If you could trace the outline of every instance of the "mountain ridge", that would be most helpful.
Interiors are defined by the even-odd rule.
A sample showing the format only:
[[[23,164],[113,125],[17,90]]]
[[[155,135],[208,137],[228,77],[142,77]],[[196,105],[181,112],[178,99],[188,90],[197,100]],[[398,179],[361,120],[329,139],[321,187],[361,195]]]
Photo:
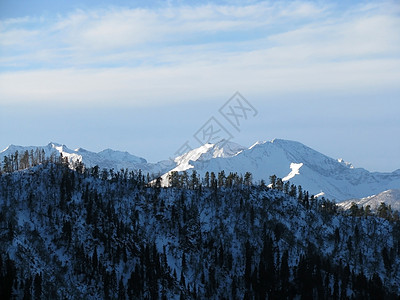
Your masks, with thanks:
[[[33,150],[37,148],[43,149],[46,155],[61,153],[72,163],[79,160],[89,167],[97,165],[101,168],[120,170],[121,169],[140,169],[145,173],[153,174],[153,177],[161,176],[163,186],[168,185],[169,174],[174,171],[181,172],[195,170],[200,176],[204,176],[207,171],[217,173],[224,169],[226,175],[231,172],[241,174],[248,172],[252,173],[254,181],[268,180],[272,174],[296,185],[300,185],[312,194],[326,197],[339,202],[351,199],[359,199],[378,194],[387,190],[400,188],[400,169],[390,172],[371,172],[362,168],[357,168],[342,159],[333,159],[299,142],[281,139],[274,139],[270,141],[258,141],[247,148],[236,143],[228,141],[220,141],[214,144],[209,143],[189,151],[173,159],[150,163],[144,158],[133,155],[126,151],[113,150],[109,148],[96,153],[82,148],[71,150],[66,145],[51,142],[45,146],[22,146],[10,145],[4,150],[0,152],[1,163],[4,156],[12,154],[16,151],[22,152]]]
[[[201,186],[192,180],[179,187],[162,188],[149,185],[137,171],[122,175],[116,172],[108,178],[61,164],[42,163],[31,168],[0,175],[0,267],[0,299],[7,299],[195,299],[340,299],[398,299],[400,292],[400,230],[397,213],[381,217],[372,213],[354,216],[350,212],[339,210],[335,204],[325,199],[312,199],[261,185],[244,185],[238,181],[229,186]]]
[[[258,181],[263,179],[268,181],[269,177],[274,174],[278,177],[288,179],[296,185],[301,185],[314,195],[323,193],[329,198],[338,201],[364,197],[381,192],[388,189],[400,187],[400,173],[396,171],[392,173],[370,172],[362,168],[356,168],[351,164],[340,159],[336,160],[298,142],[279,139],[257,142],[248,148],[233,156],[224,158],[218,157],[207,160],[199,159],[190,162],[190,166],[203,176],[207,171],[216,173],[223,169],[225,173],[234,172],[243,174],[248,171],[252,173],[254,180]],[[176,170],[182,171],[183,167],[177,165]],[[292,169],[296,167],[296,172]],[[164,179],[168,176],[164,174]]]
[[[140,169],[144,172],[152,174],[156,174],[165,172],[174,165],[170,160],[166,160],[155,163],[150,163],[144,158],[133,155],[126,151],[113,150],[109,148],[98,152],[93,152],[80,147],[73,150],[64,145],[59,143],[51,142],[44,146],[25,146],[9,145],[7,148],[0,152],[0,156],[1,162],[3,162],[4,156],[14,154],[16,150],[20,153],[27,151],[34,151],[37,149],[44,151],[46,157],[63,154],[63,157],[67,157],[69,162],[72,164],[78,161],[83,162],[88,168],[97,165],[101,168],[120,170],[125,168],[133,170]]]
[[[368,204],[372,210],[377,210],[381,203],[385,203],[386,205],[391,207],[392,210],[400,211],[400,189],[390,189],[375,195],[373,195],[359,199],[352,199],[344,201],[338,204],[341,207],[345,209],[350,209],[354,202],[357,206],[365,208]]]

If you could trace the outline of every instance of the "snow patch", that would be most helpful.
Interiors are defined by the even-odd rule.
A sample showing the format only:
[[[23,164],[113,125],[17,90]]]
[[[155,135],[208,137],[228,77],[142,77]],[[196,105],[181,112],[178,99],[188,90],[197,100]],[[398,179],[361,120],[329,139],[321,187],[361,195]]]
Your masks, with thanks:
[[[301,174],[300,173],[299,171],[300,169],[303,165],[303,163],[291,163],[290,166],[291,170],[292,170],[288,175],[283,178],[282,177],[282,181],[287,181],[289,180],[297,175]]]
[[[266,141],[258,141],[256,142],[247,149],[251,149],[258,145],[261,145],[266,143]]]
[[[340,158],[336,160],[338,161],[338,162],[342,164],[351,169],[354,169],[354,165],[353,167],[352,163],[344,161],[342,158]]]

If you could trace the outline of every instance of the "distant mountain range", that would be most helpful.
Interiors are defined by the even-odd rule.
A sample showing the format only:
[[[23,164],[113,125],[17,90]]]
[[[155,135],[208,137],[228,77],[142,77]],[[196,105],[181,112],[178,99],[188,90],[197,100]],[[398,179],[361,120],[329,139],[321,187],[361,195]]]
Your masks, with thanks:
[[[67,146],[52,142],[45,146],[21,146],[11,145],[2,151],[0,153],[0,161],[3,162],[3,157],[13,154],[17,151],[21,154],[24,152],[39,149],[43,149],[46,157],[50,157],[52,154],[58,156],[61,154],[69,159],[70,163],[81,161],[88,167],[92,167],[97,165],[102,169],[104,168],[118,170],[125,168],[135,170],[141,169],[144,173],[157,174],[161,174],[168,171],[175,166],[174,162],[170,160],[166,160],[155,163],[150,163],[146,161],[146,159],[133,155],[127,152],[118,151],[110,149],[106,149],[98,153],[89,151],[82,148],[78,148],[74,150],[69,149]]]
[[[366,197],[359,199],[351,199],[342,202],[338,204],[345,209],[349,209],[354,202],[360,207],[366,207],[368,204],[372,210],[376,210],[380,205],[381,203],[385,203],[387,206],[391,206],[392,210],[400,211],[400,189],[392,189],[379,193],[379,194]]]
[[[351,199],[359,199],[378,194],[391,189],[400,189],[400,169],[390,173],[370,172],[362,168],[356,168],[341,159],[334,159],[320,153],[298,142],[279,139],[269,141],[257,142],[249,148],[244,147],[235,143],[222,141],[215,144],[206,144],[190,151],[172,160],[167,160],[156,163],[149,163],[143,158],[124,152],[107,149],[97,153],[80,148],[72,150],[64,145],[53,143],[44,146],[36,147],[32,146],[26,147],[11,145],[0,153],[0,159],[17,151],[22,152],[37,148],[44,149],[46,156],[50,156],[53,153],[61,153],[72,162],[80,160],[88,167],[97,165],[101,168],[113,168],[118,171],[123,168],[134,169],[140,169],[144,172],[162,177],[164,186],[168,184],[168,174],[173,171],[179,172],[196,170],[202,176],[208,171],[216,173],[224,169],[226,175],[233,171],[242,174],[250,171],[253,176],[253,181],[259,181],[263,179],[268,183],[269,177],[274,174],[285,181],[289,180],[293,184],[300,185],[312,194],[326,197],[339,202]],[[400,201],[399,194],[394,192],[391,202]]]

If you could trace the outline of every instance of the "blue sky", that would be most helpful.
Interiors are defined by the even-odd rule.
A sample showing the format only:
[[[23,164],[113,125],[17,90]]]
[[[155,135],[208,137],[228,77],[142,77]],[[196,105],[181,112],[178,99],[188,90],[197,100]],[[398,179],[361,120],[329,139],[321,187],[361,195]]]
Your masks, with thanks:
[[[28,1],[0,1],[0,148],[5,148],[8,144],[41,145],[52,141],[96,151],[106,148],[125,150],[153,161],[169,158],[187,140],[196,148],[193,135],[210,117],[215,116],[234,137],[233,141],[248,146],[257,140],[269,140],[275,137],[296,140],[335,158],[341,157],[355,165],[375,171],[390,171],[400,168],[400,5],[398,1],[345,1],[333,3],[326,1],[217,1],[200,3],[196,1],[142,1],[133,3],[128,1]],[[258,111],[258,115],[243,122],[239,132],[222,118],[218,110],[238,90]]]

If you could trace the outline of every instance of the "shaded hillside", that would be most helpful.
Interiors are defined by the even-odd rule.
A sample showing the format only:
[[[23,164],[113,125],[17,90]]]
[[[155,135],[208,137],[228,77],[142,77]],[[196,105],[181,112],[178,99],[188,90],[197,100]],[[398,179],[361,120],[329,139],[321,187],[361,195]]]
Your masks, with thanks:
[[[50,299],[132,299],[139,298],[236,299],[265,297],[282,298],[311,297],[323,299],[340,296],[359,299],[375,299],[378,295],[393,298],[400,293],[400,231],[398,223],[373,216],[354,217],[345,212],[338,212],[336,205],[324,199],[316,200],[297,187],[287,192],[280,185],[271,190],[264,185],[253,186],[250,172],[242,180],[239,176],[215,174],[207,180],[199,178],[195,173],[180,179],[181,187],[161,188],[158,183],[150,187],[144,174],[125,171],[113,172],[80,166],[74,171],[62,163],[46,162],[26,170],[1,175],[0,180],[0,272],[1,299],[28,297]]]

